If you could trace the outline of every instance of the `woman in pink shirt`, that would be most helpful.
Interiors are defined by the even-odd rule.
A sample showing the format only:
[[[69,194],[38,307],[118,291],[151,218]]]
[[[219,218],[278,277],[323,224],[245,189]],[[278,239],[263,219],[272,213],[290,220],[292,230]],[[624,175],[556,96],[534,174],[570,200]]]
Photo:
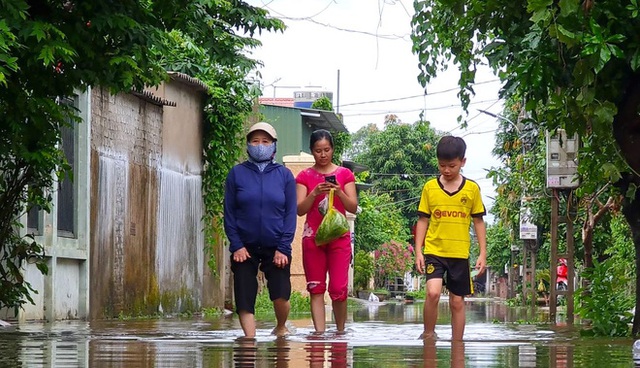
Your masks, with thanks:
[[[355,178],[351,171],[332,162],[334,150],[331,133],[323,129],[312,132],[310,139],[310,149],[315,161],[313,166],[299,173],[296,179],[297,203],[297,212],[299,216],[307,215],[302,238],[303,262],[308,290],[310,294],[312,318],[316,332],[325,332],[325,316],[324,293],[328,290],[338,332],[344,331],[347,311],[348,283],[348,272],[352,256],[350,232],[325,245],[317,246],[315,242],[315,235],[323,217],[320,211],[321,202],[328,197],[330,190],[334,188],[334,208],[343,214],[347,211],[355,213],[357,209],[357,200]],[[328,272],[329,278],[328,288],[326,281]]]

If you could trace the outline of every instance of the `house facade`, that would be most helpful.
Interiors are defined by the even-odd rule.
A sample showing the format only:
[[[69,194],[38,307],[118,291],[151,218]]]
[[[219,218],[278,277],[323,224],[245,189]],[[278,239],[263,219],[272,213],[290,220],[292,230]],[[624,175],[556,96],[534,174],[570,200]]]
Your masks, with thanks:
[[[202,216],[203,206],[201,189],[202,157],[202,117],[206,86],[193,78],[179,73],[170,73],[170,80],[156,88],[137,93],[112,94],[105,90],[96,88],[79,93],[68,101],[78,109],[82,122],[63,132],[62,147],[73,170],[73,180],[61,179],[54,193],[52,207],[49,213],[35,209],[24,216],[25,232],[33,233],[37,241],[44,245],[49,272],[43,276],[33,265],[27,264],[24,273],[27,280],[38,293],[33,295],[34,305],[26,304],[16,317],[11,311],[1,311],[0,318],[24,320],[50,320],[116,317],[120,315],[149,315],[160,312],[177,312],[223,306],[223,283],[212,277],[205,258]]]

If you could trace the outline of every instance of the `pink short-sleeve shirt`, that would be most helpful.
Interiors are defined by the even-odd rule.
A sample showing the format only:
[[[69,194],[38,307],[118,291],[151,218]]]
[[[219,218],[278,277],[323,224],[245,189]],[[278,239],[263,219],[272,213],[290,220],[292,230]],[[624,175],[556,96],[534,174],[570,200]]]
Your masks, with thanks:
[[[338,183],[343,191],[346,184],[351,182],[355,182],[354,174],[348,169],[340,166],[334,172],[327,174],[320,173],[312,168],[308,168],[300,172],[296,178],[296,183],[303,185],[307,188],[307,193],[310,193],[319,184],[325,182],[325,177],[335,175]],[[315,199],[311,208],[307,214],[303,233],[303,237],[315,236],[315,233],[321,222],[323,217],[318,208],[319,204],[327,195],[318,195]],[[334,208],[343,214],[347,214],[344,206],[338,197],[334,195]]]

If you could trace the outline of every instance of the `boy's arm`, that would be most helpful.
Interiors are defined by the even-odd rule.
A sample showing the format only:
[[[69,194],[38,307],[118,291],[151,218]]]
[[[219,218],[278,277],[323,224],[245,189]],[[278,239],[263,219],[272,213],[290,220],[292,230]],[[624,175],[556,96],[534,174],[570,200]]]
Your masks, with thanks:
[[[426,233],[429,223],[429,218],[425,216],[420,216],[416,224],[415,235],[415,242],[414,246],[415,254],[415,260],[417,271],[420,273],[424,273],[425,264],[424,263],[423,250]]]
[[[479,248],[479,255],[476,263],[475,268],[479,272],[478,274],[480,275],[484,273],[486,266],[486,254],[487,250],[486,235],[486,228],[485,223],[482,217],[473,217],[474,229],[477,237]]]

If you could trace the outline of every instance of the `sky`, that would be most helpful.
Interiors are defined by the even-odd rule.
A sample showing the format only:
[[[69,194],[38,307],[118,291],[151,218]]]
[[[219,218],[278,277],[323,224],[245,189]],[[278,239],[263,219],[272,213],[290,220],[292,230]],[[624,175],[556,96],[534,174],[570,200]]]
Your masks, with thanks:
[[[486,170],[500,164],[491,154],[495,141],[494,133],[500,123],[495,118],[479,112],[479,108],[500,115],[504,104],[498,96],[501,81],[486,68],[478,71],[468,116],[464,114],[457,96],[458,72],[453,65],[428,84],[426,97],[417,79],[419,71],[417,58],[411,51],[411,19],[413,12],[413,0],[247,0],[249,4],[266,9],[273,16],[283,20],[288,27],[283,33],[263,33],[257,37],[264,45],[252,51],[252,57],[264,63],[259,70],[264,97],[293,97],[293,92],[310,85],[333,92],[333,103],[335,111],[343,114],[345,127],[352,133],[372,122],[382,128],[386,114],[396,114],[402,122],[411,123],[419,120],[421,112],[435,129],[465,138],[467,145],[467,162],[462,174],[479,183],[487,210],[491,205],[495,190],[490,179],[486,179]],[[460,128],[456,118],[462,114],[469,124],[466,129]]]

